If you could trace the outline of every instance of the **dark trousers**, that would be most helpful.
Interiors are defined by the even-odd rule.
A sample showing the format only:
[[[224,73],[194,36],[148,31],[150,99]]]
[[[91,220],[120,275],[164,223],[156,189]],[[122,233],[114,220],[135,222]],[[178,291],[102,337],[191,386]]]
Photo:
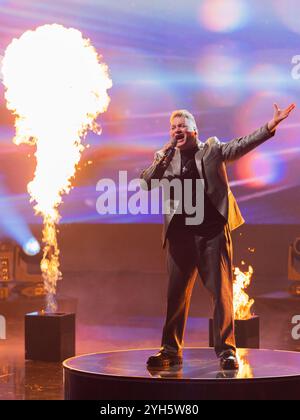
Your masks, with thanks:
[[[184,334],[190,303],[192,291],[198,271],[201,279],[213,297],[214,313],[215,350],[218,357],[225,351],[232,350],[235,354],[236,350],[234,331],[232,250],[232,242],[229,228],[227,223],[212,234],[201,235],[192,231],[183,229],[179,230],[173,229],[168,236],[167,265],[169,278],[167,312],[162,339],[162,350],[182,355],[184,341]]]

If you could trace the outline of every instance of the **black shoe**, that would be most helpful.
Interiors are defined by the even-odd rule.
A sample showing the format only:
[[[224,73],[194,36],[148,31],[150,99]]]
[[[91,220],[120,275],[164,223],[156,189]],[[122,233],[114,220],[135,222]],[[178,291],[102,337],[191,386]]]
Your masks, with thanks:
[[[222,370],[238,370],[239,368],[239,364],[238,360],[236,356],[233,352],[228,351],[228,352],[223,353],[220,357],[220,366]]]
[[[147,361],[147,366],[150,367],[157,367],[166,368],[178,365],[182,365],[183,360],[182,356],[161,351],[152,357],[151,355]]]

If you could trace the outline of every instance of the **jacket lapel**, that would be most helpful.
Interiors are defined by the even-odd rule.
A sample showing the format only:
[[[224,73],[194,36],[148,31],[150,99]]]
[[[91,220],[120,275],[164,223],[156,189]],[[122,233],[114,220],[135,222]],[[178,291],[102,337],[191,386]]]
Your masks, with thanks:
[[[198,145],[199,149],[196,153],[195,156],[196,165],[201,179],[204,179],[202,167],[203,158],[208,147],[209,146],[205,143],[200,143],[199,141]]]

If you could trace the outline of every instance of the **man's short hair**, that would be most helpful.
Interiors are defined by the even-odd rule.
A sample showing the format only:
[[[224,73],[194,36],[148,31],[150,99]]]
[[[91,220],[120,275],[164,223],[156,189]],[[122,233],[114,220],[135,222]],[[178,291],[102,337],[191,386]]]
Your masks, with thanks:
[[[170,119],[170,123],[172,123],[172,120],[177,117],[182,117],[187,118],[192,124],[194,129],[198,134],[198,130],[196,122],[194,116],[188,111],[184,109],[180,110],[176,110],[173,112],[172,113]]]

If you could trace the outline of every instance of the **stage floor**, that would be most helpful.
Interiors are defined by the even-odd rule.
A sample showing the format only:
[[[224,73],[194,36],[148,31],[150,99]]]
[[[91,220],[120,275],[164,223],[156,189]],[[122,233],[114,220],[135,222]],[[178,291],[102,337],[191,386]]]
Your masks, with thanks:
[[[8,319],[6,340],[0,340],[0,400],[14,399],[29,400],[48,400],[64,399],[63,380],[63,369],[61,363],[50,363],[34,361],[25,361],[24,354],[24,324],[23,319]],[[141,349],[148,349],[155,348],[159,345],[164,319],[163,317],[127,317],[123,316],[121,321],[113,321],[111,316],[107,322],[84,323],[79,320],[77,324],[76,349],[76,354],[80,355],[98,352],[105,352],[124,351],[130,348]],[[283,310],[274,310],[268,306],[266,312],[262,314],[262,320],[261,343],[264,348],[286,350],[286,344],[283,340],[283,330],[291,330],[283,326]],[[204,318],[198,318],[189,316],[185,337],[185,343],[188,348],[207,347],[208,343],[208,320]],[[145,368],[145,358],[150,354],[154,353],[153,349],[140,359],[139,365]],[[290,343],[289,351],[299,347],[296,341]],[[211,362],[216,363],[214,354]],[[167,375],[170,373],[163,372],[161,375]],[[160,375],[158,371],[152,375]],[[300,393],[296,398],[300,400]],[[188,368],[185,363],[184,369]],[[217,363],[214,368],[218,369]],[[146,370],[145,374],[150,374]]]
[[[204,348],[189,348],[184,350],[184,361],[183,366],[162,370],[156,369],[148,369],[146,365],[147,358],[158,350],[134,350],[99,353],[80,356],[64,361],[65,393],[65,399],[89,399],[94,400],[140,399],[144,400],[153,399],[191,399],[283,399],[300,398],[300,353],[265,350],[239,350],[240,368],[238,372],[226,372],[220,370],[218,361],[212,349]]]

